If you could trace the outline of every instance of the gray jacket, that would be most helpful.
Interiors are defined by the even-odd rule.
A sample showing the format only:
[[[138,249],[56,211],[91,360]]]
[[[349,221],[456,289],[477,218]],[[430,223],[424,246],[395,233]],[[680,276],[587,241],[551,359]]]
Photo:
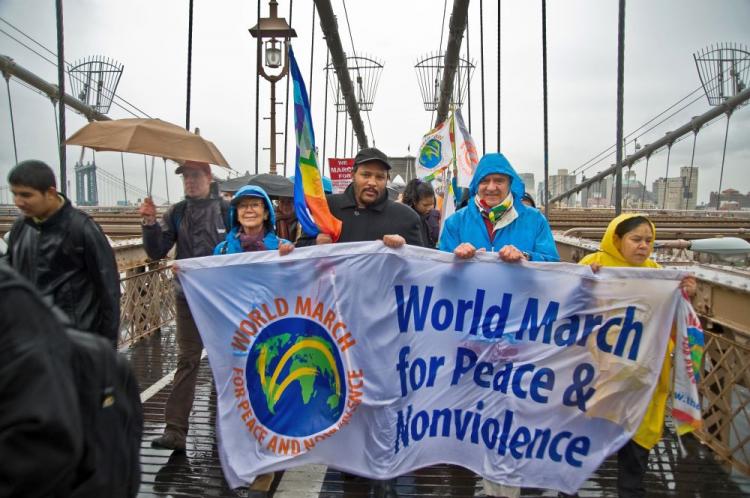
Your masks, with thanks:
[[[176,252],[175,259],[182,259],[212,255],[214,249],[218,243],[224,240],[226,232],[226,225],[221,212],[227,212],[228,203],[222,199],[213,198],[203,199],[187,199],[170,207],[160,222],[152,225],[142,225],[142,235],[144,248],[149,257],[153,259],[163,259],[176,243]]]

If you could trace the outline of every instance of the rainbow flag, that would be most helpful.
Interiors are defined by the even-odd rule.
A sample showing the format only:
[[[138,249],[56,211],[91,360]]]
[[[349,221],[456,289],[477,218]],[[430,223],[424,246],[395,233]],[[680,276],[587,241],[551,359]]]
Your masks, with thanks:
[[[291,75],[293,82],[295,132],[296,138],[296,158],[294,192],[294,203],[296,214],[304,232],[310,236],[315,236],[321,232],[325,233],[331,236],[334,242],[340,237],[342,222],[331,214],[327,202],[317,161],[314,133],[311,119],[309,103],[305,84],[290,45],[289,50],[289,59]]]

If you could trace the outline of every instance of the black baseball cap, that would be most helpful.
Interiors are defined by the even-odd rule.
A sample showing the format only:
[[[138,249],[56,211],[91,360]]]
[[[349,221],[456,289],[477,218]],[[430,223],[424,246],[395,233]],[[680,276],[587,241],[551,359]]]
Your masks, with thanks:
[[[393,168],[388,161],[387,156],[383,152],[376,148],[372,147],[366,148],[360,150],[355,157],[354,161],[354,165],[359,165],[368,162],[375,161],[379,162],[383,164],[387,170],[391,170]]]

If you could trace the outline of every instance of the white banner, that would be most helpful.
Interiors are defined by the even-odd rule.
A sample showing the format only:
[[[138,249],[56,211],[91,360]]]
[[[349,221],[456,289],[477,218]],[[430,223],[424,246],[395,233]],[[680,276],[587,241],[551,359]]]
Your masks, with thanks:
[[[480,254],[472,261],[457,261],[452,254],[407,246],[396,251],[376,242],[299,248],[284,258],[271,251],[182,260],[179,276],[207,350],[218,393],[218,431],[222,464],[230,486],[240,486],[258,474],[315,462],[382,480],[437,463],[455,463],[499,483],[574,492],[606,457],[625,443],[639,425],[658,377],[680,294],[678,288],[681,273],[671,270],[604,268],[595,276],[587,266],[545,263],[503,264],[494,253]]]

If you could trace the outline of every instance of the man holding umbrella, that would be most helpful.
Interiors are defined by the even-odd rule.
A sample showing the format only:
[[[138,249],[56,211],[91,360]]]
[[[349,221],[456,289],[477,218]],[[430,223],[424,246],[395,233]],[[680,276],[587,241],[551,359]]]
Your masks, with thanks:
[[[150,198],[146,199],[139,209],[142,219],[142,232],[144,248],[151,259],[163,259],[176,243],[176,259],[180,259],[212,255],[215,246],[225,238],[227,203],[222,199],[210,196],[211,174],[209,163],[187,161],[174,172],[182,175],[185,199],[171,207],[164,215],[159,224],[156,219],[156,208]],[[152,441],[152,446],[181,451],[185,449],[189,415],[193,402],[196,381],[203,344],[179,282],[175,278],[176,336],[178,348],[178,364],[172,392],[166,404],[165,413],[166,428],[163,434]]]

